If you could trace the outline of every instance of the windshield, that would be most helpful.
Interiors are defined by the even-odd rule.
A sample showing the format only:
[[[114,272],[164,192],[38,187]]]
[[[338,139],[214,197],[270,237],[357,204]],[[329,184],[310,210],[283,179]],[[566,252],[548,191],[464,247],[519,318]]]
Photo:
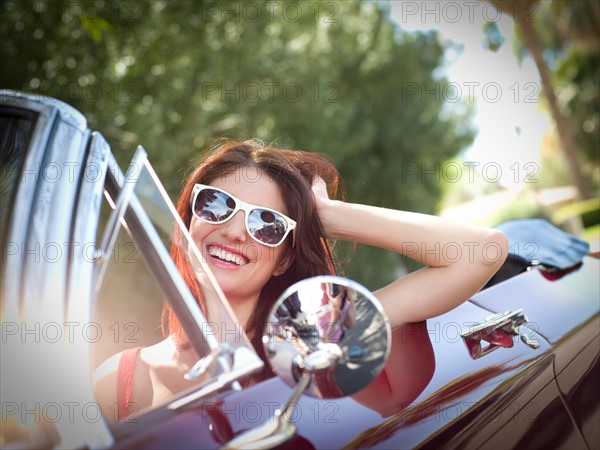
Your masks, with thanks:
[[[182,345],[191,345],[198,356],[198,362],[185,374],[190,388],[181,390],[161,404],[176,409],[225,387],[241,377],[261,368],[263,364],[251,345],[210,270],[190,236],[147,158],[145,151],[140,147],[125,173],[110,169],[108,173],[106,195],[112,209],[101,237],[101,261],[97,269],[98,292],[96,302],[99,321],[112,330],[111,337],[98,344],[96,366],[106,358],[126,348],[151,346],[176,330],[168,329],[171,324],[164,312],[173,311],[184,332]]]

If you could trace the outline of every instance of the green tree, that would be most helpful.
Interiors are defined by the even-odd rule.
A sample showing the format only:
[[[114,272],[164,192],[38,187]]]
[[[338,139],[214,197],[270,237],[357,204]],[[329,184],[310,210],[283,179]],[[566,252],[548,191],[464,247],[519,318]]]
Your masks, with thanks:
[[[5,87],[57,97],[80,109],[88,118],[92,128],[102,131],[122,163],[126,164],[136,144],[143,144],[172,197],[177,195],[183,176],[214,137],[259,138],[268,143],[326,153],[336,162],[345,178],[349,200],[434,214],[440,194],[439,165],[457,155],[473,138],[468,104],[447,105],[442,94],[448,82],[441,73],[444,49],[436,33],[408,34],[395,26],[385,5],[374,2],[288,2],[96,1],[88,0],[76,2],[2,2],[0,58],[6,62],[0,69],[0,83]],[[347,269],[347,274],[374,288],[392,279],[400,257],[379,249],[363,248]]]
[[[600,127],[599,93],[600,71],[598,64],[600,57],[600,3],[595,0],[589,0],[540,2],[539,0],[499,0],[494,3],[500,10],[513,18],[522,45],[516,50],[521,59],[526,52],[531,55],[539,71],[545,96],[573,182],[582,198],[594,197],[589,181],[593,177],[598,187]],[[495,50],[499,44],[496,27],[489,23],[485,29],[490,49]],[[582,161],[587,161],[588,170]]]

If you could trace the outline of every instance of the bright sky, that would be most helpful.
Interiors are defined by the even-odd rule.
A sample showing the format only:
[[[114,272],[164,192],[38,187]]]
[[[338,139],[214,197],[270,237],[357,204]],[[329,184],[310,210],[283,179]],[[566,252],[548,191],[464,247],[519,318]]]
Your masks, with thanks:
[[[467,1],[403,1],[391,0],[392,16],[406,31],[418,31],[437,30],[443,40],[449,40],[458,45],[459,51],[449,50],[446,54],[448,61],[447,76],[457,89],[456,94],[448,92],[440,94],[454,101],[459,97],[474,103],[476,114],[474,120],[479,132],[472,146],[465,151],[463,159],[478,164],[486,180],[492,181],[497,180],[507,188],[521,188],[525,180],[531,181],[534,173],[528,179],[528,171],[539,171],[539,159],[542,136],[550,127],[550,120],[538,103],[541,87],[539,75],[532,59],[526,57],[520,67],[513,50],[513,34],[514,22],[510,16],[499,14],[490,2]],[[483,35],[482,26],[486,20],[496,22],[505,40],[499,51],[493,53],[482,46]],[[470,167],[465,167],[465,175]]]

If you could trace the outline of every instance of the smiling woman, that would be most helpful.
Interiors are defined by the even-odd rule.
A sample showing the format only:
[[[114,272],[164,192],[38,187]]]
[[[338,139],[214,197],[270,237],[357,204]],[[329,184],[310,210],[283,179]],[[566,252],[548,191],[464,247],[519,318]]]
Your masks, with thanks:
[[[240,325],[263,360],[267,361],[262,341],[263,332],[270,310],[284,290],[296,282],[315,275],[335,274],[339,267],[329,239],[342,239],[374,245],[402,253],[411,250],[410,256],[429,266],[375,292],[389,316],[392,327],[408,322],[417,322],[443,313],[457,306],[479,290],[501,265],[507,254],[506,239],[500,231],[456,223],[430,216],[349,203],[336,199],[341,192],[341,178],[332,162],[321,154],[266,147],[255,141],[226,141],[206,153],[184,184],[177,206],[178,213],[231,306]],[[166,303],[163,313],[166,339],[156,345],[116,355],[105,362],[96,372],[95,389],[99,403],[105,410],[118,402],[122,420],[126,413],[124,406],[133,401],[139,409],[161,403],[169,396],[190,386],[183,376],[198,359],[173,311]],[[211,314],[198,283],[198,268],[189,260],[187,248],[173,245],[171,253],[184,279],[210,321]],[[267,362],[262,372],[246,382],[247,385],[274,375]],[[456,249],[451,258],[439,250],[449,246]]]
[[[240,142],[225,142],[206,154],[184,184],[177,206],[177,210],[232,306],[241,325],[246,331],[256,350],[263,356],[262,335],[269,311],[280,294],[289,286],[298,281],[312,276],[335,273],[335,260],[319,218],[311,188],[314,179],[319,176],[328,184],[330,194],[335,197],[339,192],[340,177],[332,162],[320,154],[265,147],[254,141]],[[277,216],[280,226],[286,226],[277,242],[264,238],[265,227],[259,228],[263,218],[257,219],[260,211],[269,211]],[[193,292],[201,298],[192,267],[187,263],[187,256],[182,248],[173,248],[173,256]],[[186,340],[175,316],[167,307],[165,311],[170,331],[181,345]],[[217,197],[211,203],[201,188],[207,184],[214,189],[208,192]],[[208,216],[214,214],[218,207],[221,220],[217,223],[207,220]],[[223,259],[236,259],[244,263],[239,265]],[[270,375],[270,368],[262,376]]]

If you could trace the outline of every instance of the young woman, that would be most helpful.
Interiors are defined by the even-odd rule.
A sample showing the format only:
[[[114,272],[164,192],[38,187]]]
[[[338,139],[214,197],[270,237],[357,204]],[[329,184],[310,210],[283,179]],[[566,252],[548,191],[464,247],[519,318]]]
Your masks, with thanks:
[[[350,203],[337,199],[340,189],[341,178],[331,161],[319,154],[265,147],[254,141],[238,142],[229,140],[206,154],[184,184],[177,208],[194,241],[207,262],[258,353],[265,359],[261,338],[269,312],[279,295],[294,282],[311,276],[336,273],[337,261],[328,241],[342,239],[381,247],[398,252],[424,263],[427,267],[397,280],[375,292],[387,313],[392,327],[437,316],[459,305],[479,290],[501,265],[507,254],[507,240],[500,231],[450,221],[432,216]],[[106,361],[95,374],[94,386],[97,399],[108,418],[114,417],[114,404],[119,406],[118,420],[122,420],[127,414],[159,403],[190,386],[183,376],[199,358],[189,345],[176,316],[166,307],[164,314],[168,327],[168,337],[156,345],[119,354]],[[172,256],[203,309],[204,303],[182,249],[174,249]],[[268,365],[259,378],[272,375]]]

